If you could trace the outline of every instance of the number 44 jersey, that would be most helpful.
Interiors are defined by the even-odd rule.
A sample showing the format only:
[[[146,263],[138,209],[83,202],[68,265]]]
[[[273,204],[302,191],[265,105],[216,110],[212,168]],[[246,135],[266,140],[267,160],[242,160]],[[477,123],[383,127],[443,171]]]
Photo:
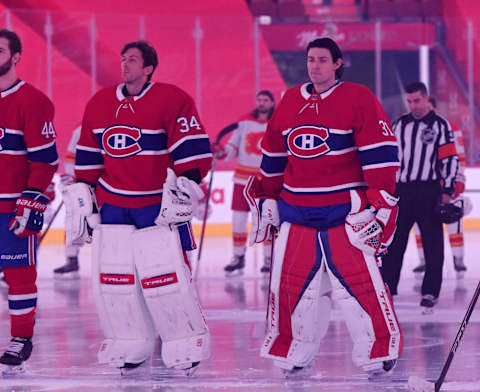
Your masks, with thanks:
[[[317,93],[310,82],[287,90],[269,123],[262,142],[263,155],[261,167],[263,192],[275,197],[279,196],[288,203],[297,206],[316,207],[350,203],[350,189],[369,188],[384,189],[393,195],[395,186],[395,174],[399,167],[397,142],[386,113],[374,95],[364,86],[349,82],[339,82],[326,91]]]
[[[90,100],[86,107],[82,123],[81,135],[76,148],[75,173],[77,180],[85,181],[92,184],[97,184],[97,195],[101,201],[121,207],[140,208],[161,202],[162,187],[166,177],[166,170],[169,166],[179,175],[191,169],[199,169],[203,178],[211,167],[211,153],[209,140],[202,125],[193,101],[189,95],[174,85],[148,82],[138,96],[127,96],[124,84],[101,90]]]
[[[58,164],[58,157],[56,147],[56,136],[53,124],[54,106],[48,97],[30,84],[18,79],[14,84],[0,93],[0,170],[2,174],[2,180],[0,184],[0,213],[6,213],[14,210],[16,200],[26,188],[33,188],[45,191],[50,182]]]

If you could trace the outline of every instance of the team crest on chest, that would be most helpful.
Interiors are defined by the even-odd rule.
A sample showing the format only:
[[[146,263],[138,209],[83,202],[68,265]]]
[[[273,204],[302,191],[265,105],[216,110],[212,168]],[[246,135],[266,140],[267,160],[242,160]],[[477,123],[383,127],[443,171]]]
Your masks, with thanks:
[[[328,153],[330,149],[327,144],[326,141],[329,136],[329,129],[323,126],[307,125],[294,128],[288,133],[287,140],[287,148],[292,154],[300,158],[314,158]]]
[[[102,142],[103,148],[108,156],[115,158],[123,158],[138,154],[142,149],[138,142],[142,135],[140,128],[124,125],[115,125],[105,129],[102,135]]]

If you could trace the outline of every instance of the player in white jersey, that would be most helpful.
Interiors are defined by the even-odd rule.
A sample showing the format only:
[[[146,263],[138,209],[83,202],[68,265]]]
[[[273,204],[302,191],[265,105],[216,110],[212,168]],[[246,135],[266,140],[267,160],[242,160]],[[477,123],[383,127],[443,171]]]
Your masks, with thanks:
[[[460,199],[463,206],[463,215],[466,215],[471,208],[470,200],[463,195],[465,188],[466,180],[465,173],[466,159],[462,131],[456,124],[450,122],[452,129],[456,148],[459,159],[459,166],[456,177],[455,186],[455,192],[453,196],[454,201]],[[462,278],[467,268],[466,267],[463,260],[464,256],[464,242],[462,218],[452,223],[446,224],[453,257],[454,267],[458,278]],[[420,263],[412,271],[419,274],[425,272],[425,260],[422,242],[418,225],[414,225],[416,243],[419,255]],[[429,100],[432,110],[436,111],[437,106],[435,97],[431,96]]]
[[[55,278],[64,279],[78,279],[79,275],[78,270],[79,270],[78,257],[81,245],[77,244],[69,244],[65,243],[65,248],[66,264],[53,270]],[[61,187],[62,193],[66,186],[73,184],[75,181],[75,149],[80,136],[81,126],[77,126],[74,130],[68,145],[67,151],[64,164],[64,172],[61,176]]]
[[[245,265],[245,257],[247,237],[247,222],[250,209],[243,195],[243,189],[249,177],[258,174],[262,156],[260,144],[275,105],[273,94],[267,90],[261,90],[256,97],[256,108],[237,122],[226,127],[219,134],[223,136],[228,132],[234,132],[225,147],[218,145],[218,158],[227,160],[237,158],[237,163],[233,179],[234,187],[231,207],[232,211],[233,259],[224,269],[228,275],[234,272],[242,272]],[[263,248],[264,256],[264,262],[260,272],[266,273],[270,272],[271,250],[271,241],[265,243]]]

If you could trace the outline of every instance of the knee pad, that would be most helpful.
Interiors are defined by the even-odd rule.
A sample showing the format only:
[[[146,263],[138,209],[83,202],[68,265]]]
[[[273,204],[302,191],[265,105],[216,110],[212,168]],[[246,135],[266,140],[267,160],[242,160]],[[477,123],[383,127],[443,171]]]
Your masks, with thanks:
[[[320,341],[327,331],[331,306],[328,295],[331,289],[329,280],[324,267],[321,254],[317,254],[317,230],[288,223],[282,223],[279,236],[275,242],[272,267],[267,318],[267,331],[265,340],[261,350],[261,356],[274,359],[277,366],[288,369],[294,366],[305,367],[312,361],[319,348]],[[292,275],[290,267],[295,264],[295,271]],[[296,253],[301,249],[301,254]]]
[[[210,356],[210,336],[191,279],[190,271],[185,261],[184,254],[181,247],[178,231],[175,226],[154,226],[135,231],[133,238],[134,258],[145,300],[162,341],[162,359],[167,367],[178,366],[203,360]]]
[[[93,290],[102,329],[105,337],[98,354],[99,363],[108,363],[113,366],[120,367],[126,362],[137,363],[144,361],[151,355],[156,334],[153,323],[143,297],[135,269],[132,244],[132,236],[135,230],[135,226],[125,225],[99,225],[94,231],[94,236],[92,254],[92,268]]]

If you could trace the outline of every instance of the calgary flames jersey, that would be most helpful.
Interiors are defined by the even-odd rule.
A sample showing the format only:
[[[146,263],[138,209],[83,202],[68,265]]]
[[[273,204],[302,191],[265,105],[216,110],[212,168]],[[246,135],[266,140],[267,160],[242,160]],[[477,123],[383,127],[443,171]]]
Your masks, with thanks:
[[[44,192],[50,183],[58,164],[58,157],[56,147],[56,133],[53,125],[54,107],[48,97],[34,87],[19,79],[15,84],[0,94],[0,166],[2,173],[2,180],[0,184],[0,213],[12,212],[15,207],[16,200],[26,188],[35,188]]]
[[[350,189],[369,188],[383,189],[393,195],[395,188],[395,174],[399,167],[397,142],[389,120],[381,105],[373,94],[365,86],[348,82],[339,82],[323,93],[315,93],[311,82],[287,90],[269,123],[262,142],[263,156],[261,165],[262,187],[266,194],[281,198],[290,204],[301,206],[323,206],[350,203]]]
[[[77,180],[97,184],[97,195],[101,201],[121,207],[138,208],[160,203],[163,184],[166,178],[166,168],[171,167],[178,176],[190,169],[199,169],[202,177],[206,175],[211,166],[211,153],[209,139],[201,123],[193,101],[185,92],[173,85],[160,83],[149,83],[138,96],[126,96],[122,93],[124,85],[104,89],[98,92],[88,103],[83,117],[81,133],[76,149],[75,164],[75,176]]]
[[[248,114],[237,122],[237,127],[234,131],[228,143],[234,149],[237,160],[233,181],[239,184],[245,184],[250,176],[258,173],[262,157],[261,146],[261,142],[267,126],[268,121],[259,120]]]

